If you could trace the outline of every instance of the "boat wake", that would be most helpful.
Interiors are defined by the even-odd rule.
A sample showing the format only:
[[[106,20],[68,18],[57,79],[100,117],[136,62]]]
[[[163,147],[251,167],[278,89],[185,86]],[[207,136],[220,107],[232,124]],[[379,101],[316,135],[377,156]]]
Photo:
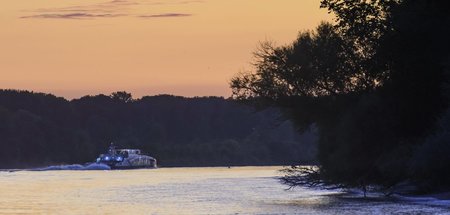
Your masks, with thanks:
[[[90,164],[82,165],[78,164],[66,165],[62,165],[48,166],[48,167],[32,169],[32,171],[47,171],[66,170],[109,170],[111,169],[108,165],[99,163],[92,163]]]

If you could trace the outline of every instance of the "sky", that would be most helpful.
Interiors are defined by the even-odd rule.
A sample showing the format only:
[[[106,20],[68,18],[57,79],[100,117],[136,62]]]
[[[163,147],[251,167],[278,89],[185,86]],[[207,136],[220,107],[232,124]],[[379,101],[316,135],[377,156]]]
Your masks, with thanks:
[[[300,31],[313,29],[322,21],[332,21],[332,16],[324,9],[320,9],[320,0],[35,0],[3,0],[0,9],[0,89],[16,89],[50,93],[70,99],[81,97],[85,95],[108,94],[117,91],[128,91],[136,98],[146,95],[169,94],[192,97],[197,96],[230,96],[229,81],[236,73],[252,69],[252,53],[262,41],[270,40],[279,45],[287,44],[294,40]]]

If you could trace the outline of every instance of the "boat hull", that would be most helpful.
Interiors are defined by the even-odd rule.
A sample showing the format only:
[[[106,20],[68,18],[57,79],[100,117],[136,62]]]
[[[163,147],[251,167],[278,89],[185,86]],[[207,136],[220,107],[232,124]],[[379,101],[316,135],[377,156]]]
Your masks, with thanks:
[[[108,165],[111,169],[152,169],[157,168],[156,159],[153,158],[148,156],[143,155],[141,156],[131,156],[127,158],[120,162],[113,161],[109,161],[107,162],[103,161],[97,162]]]
[[[155,169],[158,167],[154,166],[110,166],[112,170],[120,170],[135,169]]]

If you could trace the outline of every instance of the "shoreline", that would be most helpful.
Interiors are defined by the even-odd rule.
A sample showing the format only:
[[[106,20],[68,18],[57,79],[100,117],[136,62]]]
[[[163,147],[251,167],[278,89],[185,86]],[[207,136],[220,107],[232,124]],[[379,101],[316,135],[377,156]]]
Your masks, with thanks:
[[[406,195],[407,197],[416,198],[433,198],[437,200],[446,200],[450,201],[450,191],[444,191],[440,192],[436,192],[427,194],[417,195]]]

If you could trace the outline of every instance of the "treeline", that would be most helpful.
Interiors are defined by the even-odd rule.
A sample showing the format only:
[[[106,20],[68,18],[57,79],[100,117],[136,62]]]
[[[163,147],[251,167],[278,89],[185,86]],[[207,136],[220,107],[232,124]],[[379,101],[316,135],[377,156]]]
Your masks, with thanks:
[[[325,185],[351,187],[382,187],[389,191],[400,184],[411,183],[427,191],[438,189],[450,189],[450,126],[449,110],[450,92],[450,5],[449,1],[427,0],[386,0],[360,1],[322,0],[320,5],[336,16],[335,23],[322,23],[313,31],[301,32],[293,43],[285,46],[276,46],[265,42],[255,53],[255,70],[237,75],[231,82],[234,98],[254,102],[258,105],[276,105],[286,110],[285,114],[295,121],[299,127],[317,126],[319,133],[318,159],[320,164],[318,170],[293,168],[283,181],[290,185]]]
[[[215,97],[186,98],[168,95],[148,96],[138,99],[133,99],[130,93],[118,92],[108,95],[87,96],[69,101],[54,95],[12,90],[0,90],[0,168],[30,167],[55,164],[82,163],[92,161],[113,142],[120,147],[139,148],[155,157],[161,166],[208,166],[289,164],[293,162],[313,162],[315,154],[315,135],[311,132],[300,135],[294,129],[291,122],[280,118],[279,111],[273,108],[259,111],[231,100]]]

